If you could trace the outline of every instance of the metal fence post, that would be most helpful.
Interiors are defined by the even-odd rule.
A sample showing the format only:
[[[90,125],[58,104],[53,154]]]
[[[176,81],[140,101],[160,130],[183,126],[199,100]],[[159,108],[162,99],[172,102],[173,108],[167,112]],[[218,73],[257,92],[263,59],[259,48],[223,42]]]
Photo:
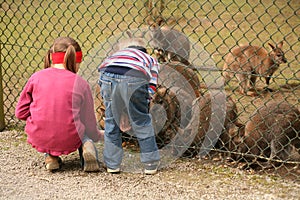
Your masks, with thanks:
[[[4,130],[5,126],[5,122],[4,118],[5,120],[4,110],[3,95],[2,78],[2,61],[1,57],[2,53],[2,44],[0,44],[0,131]]]

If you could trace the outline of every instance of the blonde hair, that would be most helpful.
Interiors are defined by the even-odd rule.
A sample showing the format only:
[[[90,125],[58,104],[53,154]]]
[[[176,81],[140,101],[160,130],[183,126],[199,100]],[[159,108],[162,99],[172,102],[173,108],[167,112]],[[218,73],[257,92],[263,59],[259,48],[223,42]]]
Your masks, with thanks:
[[[79,45],[73,38],[67,37],[58,37],[54,42],[50,49],[48,51],[44,59],[44,67],[45,69],[51,67],[51,53],[60,52],[65,52],[64,63],[64,68],[74,73],[77,73],[76,64],[76,52],[81,51],[81,47]]]

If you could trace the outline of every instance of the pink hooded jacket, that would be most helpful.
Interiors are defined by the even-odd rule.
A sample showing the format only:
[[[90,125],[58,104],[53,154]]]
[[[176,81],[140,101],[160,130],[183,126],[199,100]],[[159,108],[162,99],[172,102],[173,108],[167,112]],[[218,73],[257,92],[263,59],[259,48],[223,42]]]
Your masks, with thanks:
[[[15,112],[16,117],[22,120],[26,120],[26,124],[25,131],[28,136],[27,141],[40,152],[49,153],[54,156],[58,156],[64,154],[66,155],[77,150],[82,144],[81,140],[85,134],[95,142],[100,140],[101,135],[97,127],[94,108],[94,104],[90,87],[87,82],[79,76],[67,70],[54,68],[48,68],[33,74],[28,81],[21,93]]]

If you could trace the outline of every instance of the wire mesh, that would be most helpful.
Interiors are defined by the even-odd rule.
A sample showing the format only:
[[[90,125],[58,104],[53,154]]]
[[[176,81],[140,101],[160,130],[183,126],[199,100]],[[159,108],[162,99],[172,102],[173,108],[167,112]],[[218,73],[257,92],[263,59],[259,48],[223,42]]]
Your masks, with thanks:
[[[163,124],[156,137],[162,147],[167,145],[180,130],[187,128],[192,116],[192,104],[200,107],[198,133],[192,141],[188,136],[176,138],[178,146],[185,145],[184,156],[214,157],[221,154],[224,159],[230,157],[230,165],[247,168],[252,166],[286,172],[285,176],[295,176],[299,179],[300,141],[300,100],[300,69],[299,62],[300,2],[296,0],[269,0],[197,1],[192,0],[184,1],[159,0],[135,1],[120,0],[114,1],[79,1],[75,0],[59,1],[25,1],[1,1],[1,44],[1,61],[3,88],[4,114],[7,128],[24,128],[24,123],[15,118],[14,111],[19,95],[27,79],[35,72],[43,68],[43,58],[55,38],[59,36],[69,36],[79,41],[85,54],[80,73],[91,85],[95,94],[96,115],[98,116],[99,126],[104,126],[104,108],[101,103],[97,86],[98,75],[97,67],[109,53],[111,47],[115,41],[109,39],[115,36],[123,36],[126,31],[142,30],[150,32],[149,47],[153,54],[162,58],[160,66],[182,65],[193,72],[187,72],[191,77],[183,76],[188,83],[197,76],[199,80],[193,90],[198,92],[194,98],[190,98],[191,94],[186,92],[188,86],[182,86],[173,76],[161,78],[161,93],[166,87],[169,91],[156,99],[164,108],[169,123]],[[188,59],[176,52],[186,48],[183,43],[175,50],[167,49],[161,42],[153,44],[155,30],[176,30],[189,40]],[[169,46],[173,46],[182,39],[173,36],[167,41]],[[246,51],[246,47],[234,49],[242,44],[256,46],[258,50]],[[226,94],[224,102],[219,101],[219,92]],[[272,48],[282,47],[280,53],[276,52],[272,55]],[[199,152],[208,152],[204,148],[208,148],[209,154],[199,154]],[[187,73],[176,69],[172,69],[181,74]],[[224,81],[226,73],[232,76]],[[220,125],[220,133],[215,133],[219,127],[215,124]],[[157,118],[159,123],[160,116],[152,116]],[[205,140],[209,145],[203,146]],[[282,61],[275,59],[281,56]],[[259,69],[258,63],[263,63]],[[155,49],[161,52],[155,53]],[[269,58],[268,62],[263,60]]]

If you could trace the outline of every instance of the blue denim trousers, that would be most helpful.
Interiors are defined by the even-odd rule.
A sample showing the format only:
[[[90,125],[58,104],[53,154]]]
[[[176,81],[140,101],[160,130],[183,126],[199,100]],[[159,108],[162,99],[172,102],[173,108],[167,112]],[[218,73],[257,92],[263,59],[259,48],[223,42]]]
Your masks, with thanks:
[[[101,72],[100,75],[99,84],[101,88],[101,95],[103,99],[105,107],[105,125],[104,148],[103,154],[104,162],[108,168],[115,169],[120,167],[123,155],[121,132],[119,124],[120,124],[120,117],[122,112],[127,112],[134,136],[136,136],[140,147],[140,159],[142,163],[149,163],[159,161],[160,157],[157,145],[156,143],[154,129],[152,123],[152,119],[150,114],[148,105],[149,97],[148,89],[149,83],[146,79],[142,78],[136,77],[105,72]]]

